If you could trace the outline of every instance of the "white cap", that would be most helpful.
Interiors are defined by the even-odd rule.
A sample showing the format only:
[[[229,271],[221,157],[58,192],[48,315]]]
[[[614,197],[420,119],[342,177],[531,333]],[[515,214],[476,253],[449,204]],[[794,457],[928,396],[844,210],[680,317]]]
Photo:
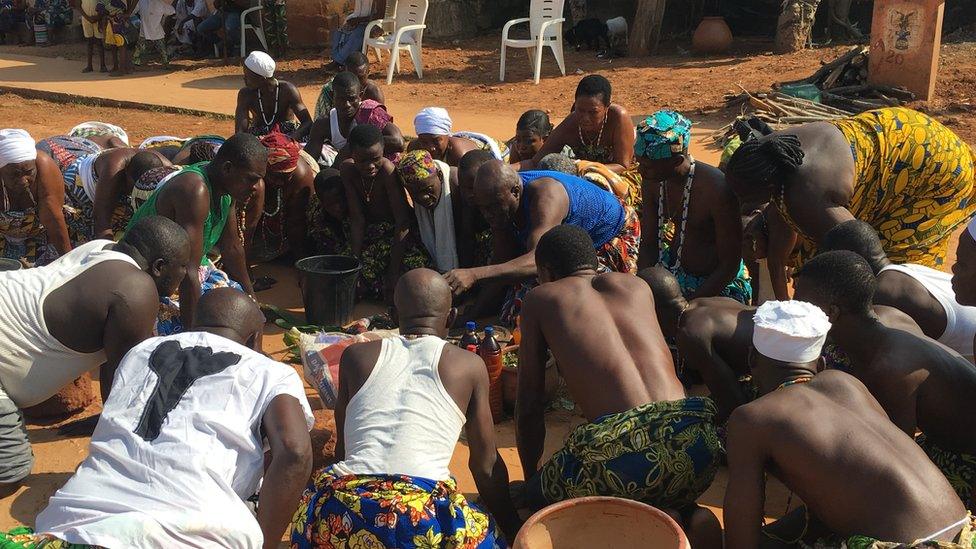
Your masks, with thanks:
[[[27,131],[20,129],[2,129],[0,132],[0,168],[9,164],[13,164],[37,159],[36,142]]]
[[[976,218],[973,218],[969,223],[967,227],[967,230],[970,236],[975,240],[976,240]]]
[[[276,69],[276,64],[272,57],[265,52],[257,51],[252,51],[244,61],[244,66],[256,74],[268,78],[273,77]]]
[[[756,310],[754,317],[753,345],[757,352],[771,359],[783,362],[802,364],[811,362],[820,357],[822,348],[831,325],[825,313],[818,307],[806,302],[794,301],[767,301]]]
[[[440,107],[427,107],[418,112],[414,120],[416,134],[447,135],[451,135],[453,122],[447,110]]]

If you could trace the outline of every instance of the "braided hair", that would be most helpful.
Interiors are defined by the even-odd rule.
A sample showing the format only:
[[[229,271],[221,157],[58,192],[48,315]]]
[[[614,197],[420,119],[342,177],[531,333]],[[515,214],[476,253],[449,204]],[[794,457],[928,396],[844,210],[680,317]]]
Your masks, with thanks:
[[[769,135],[762,139],[751,139],[742,143],[738,150],[732,155],[727,167],[727,172],[734,177],[741,180],[762,183],[768,182],[775,176],[795,173],[803,163],[804,155],[799,138],[794,135]]]
[[[548,137],[553,128],[548,115],[545,111],[539,110],[529,110],[522,114],[519,119],[516,126],[516,131],[529,131],[539,136],[544,139]]]

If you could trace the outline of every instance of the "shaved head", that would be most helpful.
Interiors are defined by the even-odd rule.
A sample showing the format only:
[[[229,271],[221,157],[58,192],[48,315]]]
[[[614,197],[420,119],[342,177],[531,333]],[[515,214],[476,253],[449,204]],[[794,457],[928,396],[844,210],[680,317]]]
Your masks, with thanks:
[[[658,265],[640,270],[636,275],[645,281],[650,286],[655,302],[666,303],[672,302],[681,299],[683,295],[680,285],[675,276],[665,268]]]
[[[515,222],[523,194],[522,180],[519,174],[511,165],[499,160],[493,160],[483,164],[478,170],[473,196],[475,205],[479,208],[483,216],[493,228],[503,227]]]
[[[409,271],[400,277],[395,289],[394,300],[401,331],[411,332],[411,328],[424,328],[431,329],[442,336],[446,334],[452,311],[452,294],[450,286],[440,274],[433,270],[420,268]]]
[[[201,331],[206,331],[220,335],[241,344],[247,344],[251,338],[262,331],[265,319],[257,304],[248,296],[242,292],[232,288],[217,288],[204,294],[198,303],[194,321],[195,328]]]

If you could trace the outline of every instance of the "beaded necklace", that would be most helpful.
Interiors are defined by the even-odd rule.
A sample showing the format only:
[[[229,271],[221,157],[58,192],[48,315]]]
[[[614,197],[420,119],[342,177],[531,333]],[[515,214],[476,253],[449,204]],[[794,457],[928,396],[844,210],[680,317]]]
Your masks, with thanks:
[[[690,166],[683,192],[683,198],[680,231],[675,237],[678,243],[676,250],[674,265],[670,266],[665,265],[664,259],[666,238],[669,225],[674,226],[672,220],[665,221],[665,213],[667,198],[666,182],[662,179],[659,183],[658,216],[658,249],[659,253],[658,264],[665,266],[668,270],[674,273],[680,269],[682,252],[690,202],[690,195],[694,179],[696,164],[694,158],[689,155]]]

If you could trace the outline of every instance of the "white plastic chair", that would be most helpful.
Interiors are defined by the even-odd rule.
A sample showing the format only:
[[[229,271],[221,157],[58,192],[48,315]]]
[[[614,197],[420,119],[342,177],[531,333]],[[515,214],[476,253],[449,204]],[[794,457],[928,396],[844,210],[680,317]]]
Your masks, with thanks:
[[[530,17],[511,20],[506,23],[502,31],[500,74],[500,81],[505,81],[506,51],[507,47],[528,49],[529,57],[534,66],[534,83],[538,85],[540,78],[543,48],[548,46],[552,51],[562,75],[566,75],[563,51],[562,23],[566,20],[562,17],[564,4],[564,0],[532,0],[530,8]],[[529,23],[530,39],[515,39],[509,38],[509,32],[512,26],[523,23]]]
[[[240,40],[240,55],[241,59],[245,58],[247,54],[246,45],[246,36],[248,28],[253,30],[264,50],[267,51],[268,47],[263,25],[263,17],[262,8],[259,4],[258,6],[249,8],[243,11],[240,16],[241,23],[240,28],[241,35]],[[257,26],[252,25],[247,23],[247,15],[257,12]],[[215,56],[220,56],[219,47],[220,43],[215,43],[214,48]]]
[[[406,49],[409,53],[419,79],[423,79],[423,70],[421,54],[423,31],[426,27],[425,20],[430,0],[398,0],[394,17],[390,18],[371,21],[366,27],[362,50],[365,55],[371,46],[376,52],[378,59],[382,61],[381,50],[390,50],[391,58],[387,74],[387,84],[391,84],[395,70],[399,69],[401,52]],[[393,22],[393,32],[374,38],[370,37],[372,29]]]

